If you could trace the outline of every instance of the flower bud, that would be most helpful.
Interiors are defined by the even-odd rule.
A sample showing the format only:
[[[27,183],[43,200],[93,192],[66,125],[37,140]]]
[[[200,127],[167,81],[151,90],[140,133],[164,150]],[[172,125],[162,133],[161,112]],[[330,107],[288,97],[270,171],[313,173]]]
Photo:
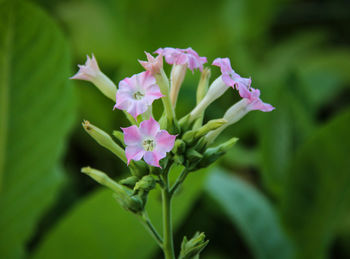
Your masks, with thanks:
[[[155,59],[150,53],[146,52],[145,53],[147,57],[147,61],[140,61],[139,59],[139,62],[146,70],[151,72],[154,75],[158,73],[160,73],[161,69],[163,69],[163,58],[162,54],[159,54]]]
[[[238,140],[238,138],[231,138],[231,139],[217,146],[212,148],[208,148],[204,153],[203,158],[200,163],[199,166],[199,168],[207,167],[208,166],[214,162],[227,152]]]
[[[192,121],[200,116],[210,104],[221,96],[229,87],[224,82],[220,76],[213,82],[209,88],[208,92],[198,105],[191,111],[190,116],[190,121]]]
[[[128,177],[119,181],[119,183],[132,189],[133,189],[135,185],[139,178],[135,176],[131,176],[129,177]]]
[[[126,163],[127,161],[124,150],[119,145],[115,143],[111,137],[107,133],[93,125],[88,121],[84,120],[82,124],[86,132],[102,146],[109,150],[117,156],[124,162]]]
[[[79,71],[73,76],[69,79],[76,79],[88,81],[92,82],[103,94],[112,100],[115,101],[117,89],[115,85],[105,74],[100,71],[98,64],[93,54],[92,57],[87,56],[87,60],[85,64],[86,65],[78,65],[79,67]]]
[[[178,65],[174,64],[172,68],[170,79],[171,83],[170,94],[170,98],[173,106],[175,107],[179,92],[180,89],[185,77],[187,68],[187,65],[185,64]]]
[[[200,252],[206,247],[209,241],[210,240],[205,240],[205,235],[206,234],[197,232],[189,241],[186,236],[184,238],[181,245],[181,249],[179,257],[179,259],[191,259],[199,257]]]
[[[203,99],[206,94],[208,90],[209,85],[209,81],[211,74],[211,72],[209,68],[204,68],[202,72],[200,80],[197,88],[196,99],[196,104],[198,105],[202,99]],[[204,114],[204,112],[202,112],[202,113],[199,117],[195,122],[193,128],[194,129],[196,129],[202,126]]]
[[[175,142],[174,147],[172,151],[175,154],[181,154],[185,151],[186,147],[186,145],[184,141],[180,139],[176,139]]]
[[[208,143],[212,143],[221,132],[227,127],[237,122],[249,112],[248,105],[248,100],[246,99],[242,99],[229,108],[224,115],[223,119],[227,120],[227,123],[221,127],[215,130],[208,133],[206,137]]]
[[[183,137],[183,140],[188,143],[191,143],[195,141],[199,138],[203,136],[209,132],[218,128],[227,123],[228,122],[224,119],[216,119],[208,122],[208,123],[196,130],[192,130],[185,133]]]
[[[116,199],[122,206],[125,209],[135,213],[139,213],[139,212],[143,211],[144,205],[140,197],[135,196],[131,196],[131,192],[130,192],[120,184],[119,184],[110,178],[104,173],[101,171],[88,167],[84,167],[81,171],[89,176],[99,183],[107,187],[113,191],[115,195],[113,195]]]
[[[125,147],[124,136],[124,134],[120,131],[114,130],[116,131],[113,131],[112,135],[116,138],[117,138],[120,143]]]
[[[156,181],[155,180],[151,175],[146,175],[135,184],[134,191],[136,192],[141,190],[147,192],[148,192],[155,188]]]

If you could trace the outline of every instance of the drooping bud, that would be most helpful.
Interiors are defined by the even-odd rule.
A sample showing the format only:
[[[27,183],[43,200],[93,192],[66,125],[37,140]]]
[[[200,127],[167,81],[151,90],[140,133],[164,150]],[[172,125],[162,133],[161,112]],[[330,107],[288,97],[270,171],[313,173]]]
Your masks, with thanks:
[[[224,93],[229,87],[224,82],[220,76],[213,82],[209,88],[208,92],[198,105],[191,111],[190,116],[190,121],[192,121],[196,119],[204,113],[204,112],[209,105],[217,99],[224,94]]]
[[[113,82],[103,73],[100,70],[97,62],[93,54],[92,55],[91,59],[87,54],[87,60],[85,64],[86,65],[78,65],[79,69],[79,71],[73,76],[69,79],[76,79],[88,81],[92,82],[103,94],[112,100],[115,101],[116,91],[117,93],[117,88]]]
[[[205,240],[205,235],[206,234],[197,232],[189,241],[186,236],[184,238],[181,245],[181,249],[179,257],[179,259],[188,259],[199,258],[199,255],[202,250],[206,247],[209,241],[210,240]]]
[[[124,149],[114,142],[110,135],[109,135],[105,132],[97,127],[93,125],[88,121],[84,120],[82,124],[86,132],[102,146],[109,150],[117,156],[124,162],[126,163],[127,161],[125,154]]]

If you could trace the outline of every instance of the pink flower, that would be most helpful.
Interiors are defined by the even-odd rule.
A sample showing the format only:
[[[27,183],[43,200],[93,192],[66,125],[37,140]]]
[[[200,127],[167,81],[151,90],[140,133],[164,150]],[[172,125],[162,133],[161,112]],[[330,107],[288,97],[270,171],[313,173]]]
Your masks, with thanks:
[[[160,167],[159,161],[166,156],[166,153],[172,150],[176,137],[175,135],[171,135],[165,130],[160,130],[160,124],[151,117],[150,119],[142,122],[141,123],[139,128],[135,125],[122,129],[124,133],[124,139],[126,146],[125,152],[129,164],[131,160],[139,161],[143,157],[146,163],[156,167]]]
[[[148,61],[140,61],[139,59],[139,62],[146,70],[151,72],[153,74],[160,73],[160,71],[163,67],[163,58],[162,54],[160,54],[155,58],[150,54],[147,52],[145,52]]]
[[[155,53],[162,54],[165,58],[165,59],[168,64],[185,65],[193,72],[193,70],[199,68],[201,72],[203,68],[203,64],[207,62],[207,58],[205,57],[200,57],[197,52],[190,48],[185,49],[173,48],[165,47],[167,48],[159,48],[159,49],[155,51]]]
[[[249,95],[248,91],[250,87],[251,83],[251,79],[249,78],[243,78],[233,70],[231,66],[230,59],[228,58],[217,58],[213,61],[212,65],[214,65],[220,67],[222,75],[222,79],[226,85],[230,86],[234,88],[235,86],[237,90],[238,90],[241,97],[246,99]]]
[[[249,92],[249,96],[247,98],[243,98],[246,99],[248,101],[247,104],[247,108],[249,111],[254,110],[259,110],[265,112],[269,112],[275,109],[273,106],[267,103],[265,103],[259,98],[260,96],[260,90],[258,89],[250,88]]]
[[[125,110],[129,113],[136,119],[138,115],[143,113],[152,105],[153,101],[162,97],[163,97],[157,84],[155,79],[152,75],[150,71],[147,71],[134,75],[130,78],[126,78],[119,82],[119,88],[116,94],[116,105],[113,107],[123,110]]]
[[[93,54],[92,55],[91,59],[87,54],[87,60],[85,64],[86,65],[78,65],[79,69],[79,71],[73,76],[69,79],[77,79],[89,81],[93,81],[98,75],[100,72],[100,70],[96,60]]]

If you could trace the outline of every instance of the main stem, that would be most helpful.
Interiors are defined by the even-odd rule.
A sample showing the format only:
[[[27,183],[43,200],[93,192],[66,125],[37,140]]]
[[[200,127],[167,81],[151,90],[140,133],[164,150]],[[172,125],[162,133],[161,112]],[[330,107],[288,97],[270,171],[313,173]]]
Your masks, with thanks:
[[[163,178],[164,182],[164,186],[162,189],[162,197],[163,219],[163,250],[165,258],[166,259],[175,259],[174,247],[173,242],[172,222],[171,211],[171,194],[169,190],[169,188],[168,175],[167,177],[168,172],[165,172],[165,174]]]

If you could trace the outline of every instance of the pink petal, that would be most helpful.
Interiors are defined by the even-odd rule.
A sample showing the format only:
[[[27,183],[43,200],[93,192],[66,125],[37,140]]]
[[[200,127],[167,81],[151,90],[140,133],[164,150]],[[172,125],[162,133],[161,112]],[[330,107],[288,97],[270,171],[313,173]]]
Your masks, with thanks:
[[[140,131],[142,136],[145,137],[150,137],[154,138],[159,131],[160,130],[160,126],[158,122],[156,121],[151,117],[149,120],[144,120],[146,121],[141,122],[140,127]]]
[[[141,134],[139,129],[136,125],[132,125],[132,126],[125,128],[120,128],[123,130],[124,136],[124,141],[126,145],[134,145],[138,144],[141,145],[142,143],[142,139]]]
[[[135,160],[136,161],[140,160],[145,153],[144,148],[143,150],[142,146],[137,145],[133,145],[131,146],[127,146],[125,150],[126,158],[127,156],[128,164],[129,164],[131,160]]]
[[[73,76],[69,78],[71,79],[76,79],[90,81],[94,79],[98,74],[100,71],[97,61],[93,54],[92,55],[91,59],[87,54],[87,59],[84,65],[78,65],[79,69],[79,71]]]
[[[156,145],[155,146],[156,151],[163,153],[165,153],[171,151],[174,146],[175,138],[176,140],[176,135],[172,135],[170,134],[165,130],[160,130],[157,134],[155,138]]]
[[[165,153],[163,154],[160,153],[155,151],[146,151],[144,155],[144,161],[148,164],[156,167],[160,167],[159,162],[159,160],[165,157],[166,155]]]

